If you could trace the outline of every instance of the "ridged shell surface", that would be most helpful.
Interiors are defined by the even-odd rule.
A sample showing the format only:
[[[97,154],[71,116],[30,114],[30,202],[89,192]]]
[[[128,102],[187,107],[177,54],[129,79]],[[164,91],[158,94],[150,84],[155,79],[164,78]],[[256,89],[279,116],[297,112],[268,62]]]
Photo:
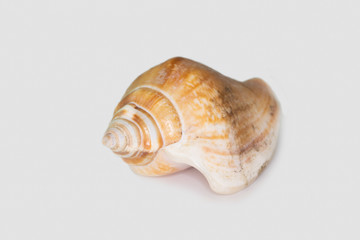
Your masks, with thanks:
[[[103,143],[114,151],[117,155],[121,156],[134,172],[142,175],[155,176],[165,175],[179,171],[189,167],[194,167],[204,175],[215,192],[223,194],[233,193],[242,189],[255,180],[270,159],[275,148],[279,126],[279,105],[273,93],[266,83],[260,79],[256,78],[244,82],[240,82],[225,76],[202,64],[188,59],[177,57],[169,60],[149,70],[137,78],[128,89],[115,110],[113,118],[104,136]]]

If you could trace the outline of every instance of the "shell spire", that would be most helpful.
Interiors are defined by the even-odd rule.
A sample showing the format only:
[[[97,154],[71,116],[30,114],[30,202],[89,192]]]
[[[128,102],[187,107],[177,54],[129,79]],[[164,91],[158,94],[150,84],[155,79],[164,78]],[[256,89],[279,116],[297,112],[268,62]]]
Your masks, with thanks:
[[[255,180],[269,161],[276,145],[280,119],[280,107],[273,93],[269,87],[263,80],[256,78],[243,82],[239,82],[223,75],[204,65],[188,59],[177,57],[169,60],[149,70],[137,78],[131,85],[116,108],[112,119],[103,139],[103,144],[125,160],[136,174],[151,176],[157,176],[170,174],[191,167],[198,169],[206,178],[214,191],[223,194],[233,193],[242,189]]]

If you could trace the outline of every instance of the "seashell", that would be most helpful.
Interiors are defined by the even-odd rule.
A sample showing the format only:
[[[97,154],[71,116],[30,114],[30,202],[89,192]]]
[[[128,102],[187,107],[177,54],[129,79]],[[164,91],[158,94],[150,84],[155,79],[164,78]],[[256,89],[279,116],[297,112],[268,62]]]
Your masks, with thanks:
[[[125,161],[135,173],[148,176],[159,176],[174,173],[192,166],[200,171],[206,178],[212,190],[221,194],[229,194],[240,190],[247,186],[255,180],[269,161],[275,148],[278,134],[279,124],[280,107],[272,91],[263,80],[256,78],[240,82],[225,76],[202,64],[185,58],[176,57],[152,68],[138,77],[130,86],[116,108],[112,119],[103,139],[103,144],[108,147]]]

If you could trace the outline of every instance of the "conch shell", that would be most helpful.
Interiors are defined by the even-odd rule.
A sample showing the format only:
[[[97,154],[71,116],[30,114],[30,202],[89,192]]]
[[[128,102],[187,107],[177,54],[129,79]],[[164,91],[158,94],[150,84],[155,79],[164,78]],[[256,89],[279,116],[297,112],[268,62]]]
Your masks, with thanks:
[[[260,79],[256,78],[243,82],[239,82],[223,75],[204,65],[186,58],[176,57],[152,68],[138,77],[131,85],[116,108],[112,119],[103,139],[103,144],[108,147],[125,161],[135,173],[148,176],[159,176],[174,173],[192,166],[202,173],[208,181],[212,190],[221,194],[229,194],[241,190],[255,180],[269,161],[276,145],[279,126],[279,117],[280,107],[273,93],[266,83]]]

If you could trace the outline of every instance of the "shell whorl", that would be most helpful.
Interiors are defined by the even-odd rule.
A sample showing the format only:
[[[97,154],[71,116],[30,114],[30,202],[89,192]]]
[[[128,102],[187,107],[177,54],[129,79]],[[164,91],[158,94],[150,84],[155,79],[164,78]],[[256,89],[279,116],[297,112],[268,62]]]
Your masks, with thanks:
[[[156,155],[158,150],[165,146],[178,141],[181,137],[181,125],[179,116],[174,106],[168,98],[158,91],[150,88],[142,87],[128,92],[117,106],[115,110],[113,118],[107,130],[104,135],[103,140],[104,145],[110,148],[115,153],[122,157],[129,165],[145,165],[152,161]]]

